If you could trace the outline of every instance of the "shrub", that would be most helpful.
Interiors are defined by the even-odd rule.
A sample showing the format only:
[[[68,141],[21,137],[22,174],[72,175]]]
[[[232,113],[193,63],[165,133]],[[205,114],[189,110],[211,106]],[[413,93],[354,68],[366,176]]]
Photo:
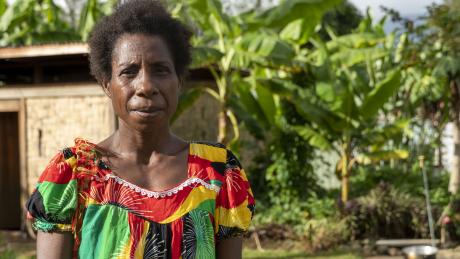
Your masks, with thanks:
[[[359,197],[367,194],[378,185],[382,182],[390,183],[396,189],[415,197],[424,198],[424,194],[423,177],[417,164],[414,164],[412,167],[406,168],[399,166],[394,167],[386,165],[382,166],[371,165],[358,167],[350,182],[351,190],[351,197]],[[428,170],[427,169],[430,193],[430,198],[433,205],[443,207],[447,205],[451,196],[448,190],[449,175],[446,171],[432,170]]]
[[[350,229],[352,230],[352,236],[356,239],[398,238],[416,238],[428,236],[428,225],[425,204],[423,198],[414,197],[407,193],[399,190],[387,183],[382,183],[366,195],[350,201],[346,203],[343,209],[346,216],[349,220]]]
[[[322,250],[327,250],[336,247],[341,244],[348,243],[352,234],[349,228],[348,220],[345,218],[341,219],[337,217],[328,217],[330,218],[313,219],[309,220],[305,226],[305,232],[303,233],[307,239],[311,250],[315,251]]]
[[[450,239],[454,241],[460,241],[460,192],[456,193],[458,194],[452,196],[450,201],[448,205],[446,207],[443,213],[442,220],[441,218],[441,223],[446,225],[446,229],[448,233]]]

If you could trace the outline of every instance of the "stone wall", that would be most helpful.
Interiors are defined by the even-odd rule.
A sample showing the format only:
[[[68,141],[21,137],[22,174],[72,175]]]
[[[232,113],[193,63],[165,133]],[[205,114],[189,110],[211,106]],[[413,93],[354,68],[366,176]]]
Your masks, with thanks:
[[[104,96],[92,96],[84,97],[80,96],[70,97],[32,98],[26,100],[26,112],[27,152],[28,183],[29,193],[34,188],[38,177],[49,161],[59,150],[65,147],[73,145],[74,138],[81,137],[93,142],[97,142],[102,140],[108,136],[114,129],[113,114],[108,98]]]

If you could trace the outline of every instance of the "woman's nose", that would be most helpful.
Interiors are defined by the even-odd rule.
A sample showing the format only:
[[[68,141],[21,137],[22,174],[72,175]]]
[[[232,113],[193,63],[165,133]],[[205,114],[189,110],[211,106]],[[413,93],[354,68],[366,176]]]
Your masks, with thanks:
[[[158,82],[156,82],[154,78],[148,73],[149,72],[144,70],[141,75],[136,88],[136,94],[144,96],[149,96],[157,94],[159,91],[158,86]]]

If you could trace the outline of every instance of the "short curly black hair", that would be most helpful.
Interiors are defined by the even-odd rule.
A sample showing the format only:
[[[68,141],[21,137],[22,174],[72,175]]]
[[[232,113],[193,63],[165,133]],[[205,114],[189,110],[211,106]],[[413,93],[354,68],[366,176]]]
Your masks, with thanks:
[[[192,34],[188,28],[178,20],[173,18],[162,5],[161,3],[155,0],[129,0],[117,7],[111,15],[102,18],[95,26],[90,35],[89,42],[89,57],[91,74],[101,83],[110,81],[111,76],[112,54],[114,46],[118,38],[126,33],[130,34],[141,33],[163,37],[172,55],[173,60],[176,72],[179,76],[184,76],[191,61],[191,52],[190,39]]]

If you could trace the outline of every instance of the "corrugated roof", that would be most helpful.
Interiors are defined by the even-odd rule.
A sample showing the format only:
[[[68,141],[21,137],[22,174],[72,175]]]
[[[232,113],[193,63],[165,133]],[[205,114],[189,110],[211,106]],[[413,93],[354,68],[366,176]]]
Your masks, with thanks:
[[[0,48],[0,59],[26,58],[33,57],[58,56],[69,55],[88,54],[88,45],[85,43],[62,43],[60,44],[56,43],[51,44],[35,45],[30,46],[12,47],[6,47]]]

